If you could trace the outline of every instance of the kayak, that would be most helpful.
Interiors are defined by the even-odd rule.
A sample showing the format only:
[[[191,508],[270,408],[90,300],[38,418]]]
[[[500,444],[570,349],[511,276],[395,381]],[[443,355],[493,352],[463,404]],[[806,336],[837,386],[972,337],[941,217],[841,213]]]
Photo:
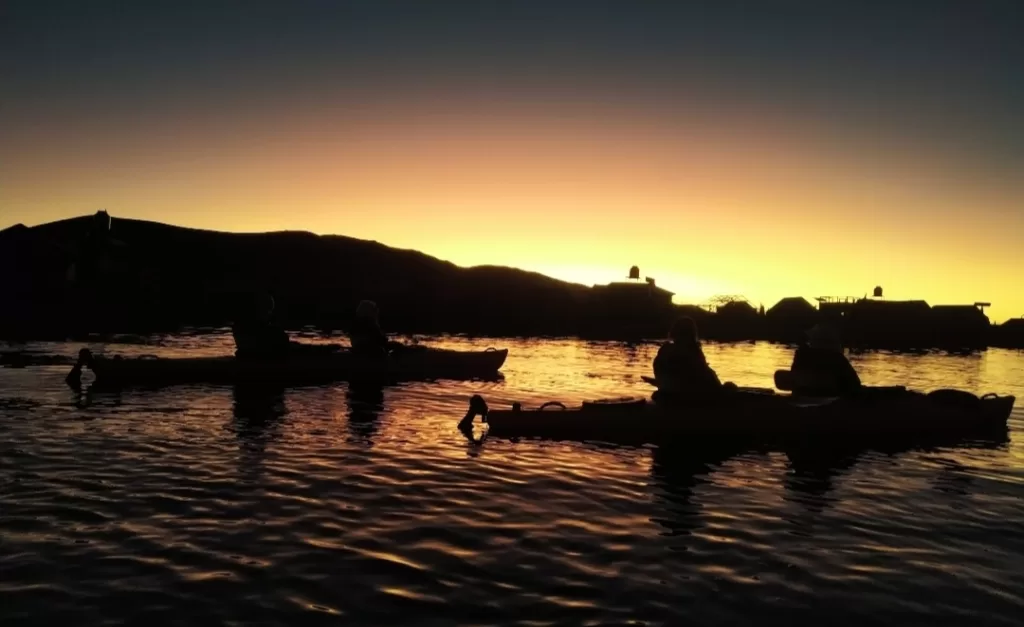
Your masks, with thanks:
[[[279,360],[239,359],[233,356],[172,358],[142,357],[96,357],[84,348],[69,378],[86,366],[94,373],[96,383],[106,386],[157,386],[183,384],[278,385],[306,385],[342,380],[364,380],[399,381],[441,379],[470,379],[496,377],[507,357],[509,350],[491,348],[484,351],[462,351],[422,347],[414,347],[378,357],[361,356],[346,350],[313,350],[300,352]]]
[[[784,439],[847,439],[985,433],[1006,429],[1016,397],[987,394],[981,397],[959,390],[937,390],[928,394],[897,388],[886,388],[854,398],[808,398],[777,394],[772,390],[738,388],[702,402],[668,405],[637,398],[612,399],[586,402],[574,408],[552,401],[534,409],[526,409],[516,402],[511,409],[490,409],[482,397],[476,395],[471,399],[469,411],[460,423],[460,428],[469,428],[477,415],[488,425],[488,435],[516,437],[545,437],[558,439],[657,442],[707,437],[721,438]]]

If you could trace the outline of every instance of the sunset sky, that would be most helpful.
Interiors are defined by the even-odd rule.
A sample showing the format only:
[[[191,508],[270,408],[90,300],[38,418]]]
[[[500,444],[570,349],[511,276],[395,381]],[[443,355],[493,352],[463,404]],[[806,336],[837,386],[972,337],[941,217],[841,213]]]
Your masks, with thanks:
[[[41,223],[107,208],[113,215],[230,231],[295,229],[344,234],[426,252],[462,265],[506,264],[589,284],[621,279],[633,263],[684,302],[702,302],[717,294],[741,294],[767,307],[783,296],[861,296],[881,284],[890,298],[923,298],[934,304],[991,300],[994,321],[1024,315],[1024,5],[1013,1],[763,2],[385,2],[61,2],[8,0],[0,4],[0,225]]]

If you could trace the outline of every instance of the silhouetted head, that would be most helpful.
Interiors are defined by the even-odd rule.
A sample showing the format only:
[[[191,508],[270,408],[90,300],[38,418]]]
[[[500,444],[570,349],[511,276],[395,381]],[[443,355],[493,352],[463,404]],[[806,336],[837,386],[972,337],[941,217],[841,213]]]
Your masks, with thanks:
[[[675,342],[698,342],[699,340],[696,324],[692,318],[688,317],[681,317],[675,321],[670,331],[669,338]]]
[[[474,394],[470,400],[470,411],[476,415],[485,416],[488,412],[488,406],[480,394]]]
[[[376,321],[378,317],[378,306],[374,301],[368,300],[363,300],[358,305],[356,311],[356,317],[359,318],[372,320]]]
[[[90,349],[86,348],[81,348],[78,354],[78,364],[85,366],[92,367],[93,363],[93,355]]]
[[[842,350],[842,344],[838,333],[832,325],[824,324],[819,324],[811,328],[807,333],[807,343],[811,348],[833,350]]]

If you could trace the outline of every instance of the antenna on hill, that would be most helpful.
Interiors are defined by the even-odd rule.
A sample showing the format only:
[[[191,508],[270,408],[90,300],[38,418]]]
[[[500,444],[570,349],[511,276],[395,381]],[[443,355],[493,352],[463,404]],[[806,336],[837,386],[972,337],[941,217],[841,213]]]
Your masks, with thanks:
[[[640,275],[640,271],[638,266],[635,265],[630,268],[628,279],[633,280],[639,281]]]
[[[101,209],[94,214],[92,221],[94,229],[96,233],[103,233],[111,231],[111,223],[112,221],[110,216],[106,209]]]

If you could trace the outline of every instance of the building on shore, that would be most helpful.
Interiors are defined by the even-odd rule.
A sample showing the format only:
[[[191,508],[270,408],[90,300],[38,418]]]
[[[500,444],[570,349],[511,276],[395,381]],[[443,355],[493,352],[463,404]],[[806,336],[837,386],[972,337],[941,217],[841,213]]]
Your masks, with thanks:
[[[1003,323],[992,328],[990,345],[1002,348],[1024,349],[1024,317],[1007,320]]]
[[[593,285],[595,298],[605,306],[609,308],[635,311],[639,309],[652,308],[671,308],[674,293],[656,285],[655,278],[647,277],[641,282],[640,277],[640,269],[634,265],[630,270],[628,279],[624,281],[617,281],[602,285]]]
[[[722,341],[762,340],[789,343],[803,342],[808,330],[815,325],[824,322],[834,325],[839,331],[846,347],[859,348],[978,350],[986,347],[997,338],[1004,345],[1024,345],[1024,322],[1011,322],[1005,330],[993,327],[984,311],[991,304],[984,302],[962,305],[931,305],[923,300],[885,300],[881,287],[876,287],[870,297],[818,297],[816,306],[802,297],[785,297],[767,310],[755,308],[743,297],[716,297],[706,309],[692,305],[674,307],[678,315],[688,315],[696,320],[703,338]]]
[[[806,331],[818,323],[820,316],[819,310],[803,297],[787,297],[782,299],[765,312],[765,328],[767,335],[767,339],[789,343],[796,343],[802,341],[805,337]]]
[[[699,332],[707,326],[709,320],[713,320],[715,316],[714,312],[707,308],[691,304],[677,305],[674,308],[674,318],[689,317],[697,324]]]
[[[924,300],[885,300],[881,287],[875,287],[872,297],[855,298],[818,297],[821,319],[836,325],[841,331],[846,344],[853,347],[905,349],[921,348],[970,349],[984,348],[988,343],[991,325],[983,310],[991,304],[981,301],[970,305],[942,305],[932,306]]]
[[[763,336],[764,318],[763,314],[743,297],[737,296],[721,296],[713,299],[714,320],[710,321],[708,332],[716,338],[726,341],[737,341],[759,339]]]
[[[673,315],[674,307],[672,301],[674,293],[657,285],[653,277],[645,277],[642,281],[638,266],[631,266],[626,280],[592,286],[591,308],[582,324],[584,335],[588,337],[602,337],[614,335],[617,339],[636,339],[662,337],[666,334]]]

